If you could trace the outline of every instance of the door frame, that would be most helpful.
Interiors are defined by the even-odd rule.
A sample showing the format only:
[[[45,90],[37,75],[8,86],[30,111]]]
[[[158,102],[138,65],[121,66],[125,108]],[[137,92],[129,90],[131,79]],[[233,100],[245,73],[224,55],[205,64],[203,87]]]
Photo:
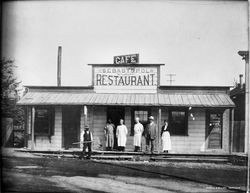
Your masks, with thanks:
[[[115,123],[113,118],[109,116],[109,113],[112,112],[112,113],[116,111],[118,111],[122,112],[122,117],[119,118],[120,119],[122,118],[124,120],[124,124],[126,120],[125,119],[125,107],[123,106],[108,106],[106,110],[107,120],[106,120],[107,122],[109,118],[111,119],[113,124],[115,125],[114,132],[114,140],[113,149],[117,149],[118,148],[117,143],[116,131],[117,127],[119,124],[119,120],[117,120],[117,126]]]
[[[81,107],[79,106],[62,106],[62,112],[61,116],[62,118],[61,122],[62,134],[62,145],[61,143],[62,148],[65,148],[65,140],[64,133],[65,135],[64,129],[65,129],[64,125],[64,121],[63,118],[64,120],[63,116],[64,118],[63,113],[66,111],[64,110],[71,109],[76,109],[76,112],[78,109],[79,113],[79,120],[77,128],[77,140],[80,141],[80,131],[81,127],[80,129],[81,121]],[[79,143],[78,147],[75,148],[78,148],[80,147],[80,145]]]
[[[106,120],[107,118],[106,123],[110,117],[111,118],[113,125],[114,123],[114,119],[113,121],[112,117],[109,116],[109,112],[112,111],[122,111],[123,113],[123,117],[120,118],[124,119],[124,123],[125,121],[125,107],[123,106],[108,106],[106,109],[106,116],[107,114],[106,118]]]
[[[220,144],[220,148],[215,148],[217,149],[212,148],[208,148],[208,143],[205,147],[205,149],[210,150],[219,150],[223,149],[223,123],[224,125],[223,120],[223,116],[225,109],[207,109],[206,112],[206,119],[205,124],[206,122],[205,131],[205,141],[206,141],[209,135],[208,133],[209,131],[210,115],[211,114],[221,114],[220,120],[221,124],[221,129]]]

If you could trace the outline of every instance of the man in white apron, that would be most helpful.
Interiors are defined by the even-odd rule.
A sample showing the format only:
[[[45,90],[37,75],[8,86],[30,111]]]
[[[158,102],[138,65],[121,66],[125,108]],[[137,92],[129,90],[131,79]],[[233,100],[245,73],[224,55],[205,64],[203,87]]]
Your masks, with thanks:
[[[128,131],[126,126],[124,124],[124,120],[122,119],[120,119],[120,124],[121,125],[117,126],[116,134],[118,143],[118,150],[121,151],[125,151],[126,143],[127,139],[127,135]]]
[[[135,148],[134,151],[137,152],[140,150],[141,144],[141,140],[142,134],[144,129],[142,124],[139,121],[139,117],[136,117],[135,121],[134,130],[134,144]]]

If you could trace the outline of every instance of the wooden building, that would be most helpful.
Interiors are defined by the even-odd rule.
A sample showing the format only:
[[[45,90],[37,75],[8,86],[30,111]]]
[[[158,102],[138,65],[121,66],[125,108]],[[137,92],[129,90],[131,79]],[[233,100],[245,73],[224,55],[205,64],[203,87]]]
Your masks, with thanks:
[[[245,146],[244,148],[246,135],[245,128],[245,84],[242,83],[242,79],[243,75],[240,75],[240,80],[236,87],[231,90],[230,92],[230,96],[232,100],[235,104],[234,114],[233,118],[234,122],[233,131],[233,149],[232,147],[233,152],[244,152],[245,150]]]
[[[141,122],[145,125],[149,116],[153,115],[158,126],[158,133],[156,141],[157,147],[157,151],[161,151],[160,129],[165,119],[168,120],[171,127],[172,150],[169,152],[178,153],[198,153],[202,152],[223,153],[230,153],[231,149],[231,137],[232,125],[230,121],[234,104],[229,95],[229,87],[215,86],[206,87],[196,86],[160,86],[160,69],[163,64],[92,64],[92,86],[88,87],[65,87],[27,86],[28,91],[18,104],[26,108],[26,117],[27,147],[34,150],[59,150],[71,148],[80,148],[80,145],[74,145],[73,143],[82,140],[82,133],[84,129],[84,125],[89,125],[93,133],[94,143],[93,145],[95,150],[105,150],[104,127],[108,118],[112,119],[114,124],[117,125],[120,118],[124,119],[129,131],[126,149],[126,151],[131,151],[134,149],[133,144],[133,126],[135,117],[140,117]]]

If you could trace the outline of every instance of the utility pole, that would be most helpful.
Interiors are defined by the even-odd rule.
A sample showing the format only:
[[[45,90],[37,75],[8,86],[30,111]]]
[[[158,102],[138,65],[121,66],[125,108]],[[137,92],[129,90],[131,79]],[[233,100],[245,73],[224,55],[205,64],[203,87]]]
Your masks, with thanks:
[[[249,51],[239,51],[238,54],[243,58],[241,59],[245,60],[245,154],[246,152],[248,156],[247,171],[247,188],[246,186],[247,193],[249,193],[250,191],[250,135],[250,126],[249,122],[250,118],[250,107],[249,109],[250,101],[250,97],[249,93],[250,87],[250,80],[249,61]]]
[[[57,66],[57,86],[60,87],[61,85],[61,61],[62,51],[62,47],[60,46],[58,47],[58,51]]]
[[[175,74],[167,74],[168,77],[169,75],[169,79],[166,81],[168,81],[171,86],[172,84],[175,80],[172,78],[177,75]]]

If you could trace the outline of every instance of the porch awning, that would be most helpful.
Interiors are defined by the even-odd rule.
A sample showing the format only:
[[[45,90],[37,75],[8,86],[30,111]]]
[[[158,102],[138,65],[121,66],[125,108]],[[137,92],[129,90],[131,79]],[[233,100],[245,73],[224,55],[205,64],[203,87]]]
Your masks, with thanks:
[[[197,107],[234,107],[234,103],[227,94],[182,94],[184,93],[178,94],[159,94],[134,94],[136,93],[126,94],[122,93],[118,94],[85,93],[77,93],[55,92],[41,92],[38,91],[34,92],[28,92],[18,103],[18,105],[27,105],[31,106],[40,105],[100,105],[133,106],[177,106],[190,107],[188,106]]]

